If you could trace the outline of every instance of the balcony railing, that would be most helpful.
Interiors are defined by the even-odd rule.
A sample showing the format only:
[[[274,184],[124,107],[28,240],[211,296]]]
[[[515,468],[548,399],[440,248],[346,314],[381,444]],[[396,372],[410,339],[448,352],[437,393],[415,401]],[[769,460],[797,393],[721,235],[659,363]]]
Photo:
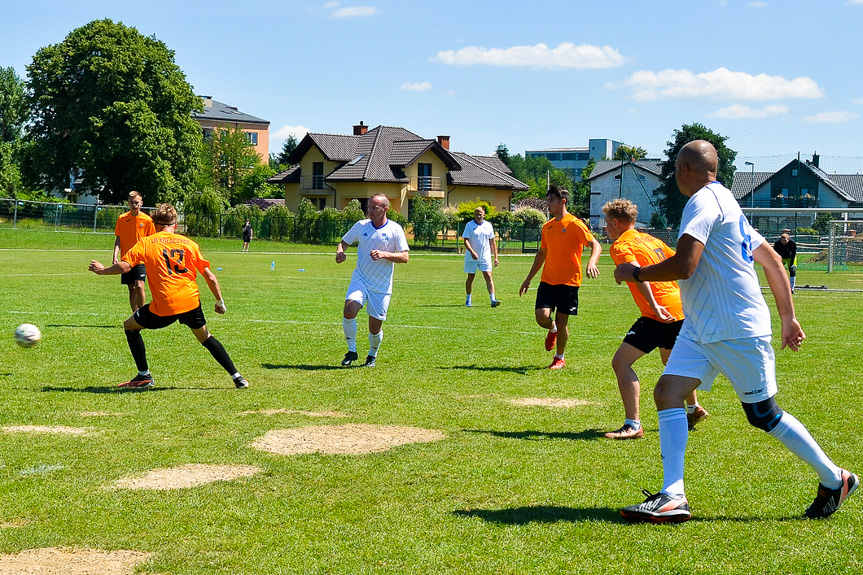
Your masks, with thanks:
[[[300,176],[300,187],[302,191],[313,191],[317,190],[330,192],[332,190],[326,184],[324,180],[325,176],[323,175],[314,175],[310,176]]]
[[[415,192],[416,195],[431,197],[443,197],[445,193],[442,183],[442,178],[433,176],[419,176],[415,177],[411,177],[408,186],[408,191]]]
[[[750,198],[742,198],[739,202],[742,207],[771,208],[812,208],[819,207],[818,198],[784,198],[755,199],[754,201]]]

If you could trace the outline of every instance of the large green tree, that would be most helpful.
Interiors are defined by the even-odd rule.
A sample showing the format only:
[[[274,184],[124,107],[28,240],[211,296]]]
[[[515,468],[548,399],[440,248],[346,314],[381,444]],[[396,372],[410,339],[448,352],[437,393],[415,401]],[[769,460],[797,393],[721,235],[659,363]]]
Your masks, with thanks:
[[[239,127],[224,126],[213,130],[212,135],[205,139],[201,148],[201,187],[210,186],[220,191],[232,206],[243,202],[255,196],[254,186],[247,185],[247,179],[262,162],[243,130]],[[273,173],[268,172],[264,180]]]
[[[684,124],[681,128],[674,131],[673,139],[667,142],[668,147],[665,151],[667,160],[661,163],[661,171],[659,191],[660,199],[660,208],[666,219],[668,225],[677,226],[680,222],[683,209],[688,198],[681,195],[677,186],[674,175],[677,156],[682,147],[693,140],[705,140],[711,143],[717,150],[719,161],[717,179],[726,186],[731,185],[735,169],[734,162],[737,152],[727,147],[724,143],[728,138],[712,131],[700,123],[688,124]]]
[[[174,52],[154,37],[143,36],[136,29],[106,19],[91,22],[73,31],[60,43],[39,49],[28,68],[28,102],[32,112],[32,123],[27,127],[25,176],[32,182],[50,188],[67,188],[72,173],[82,173],[83,187],[97,193],[106,202],[121,202],[132,188],[142,192],[145,205],[177,199],[195,188],[201,130],[191,113],[202,109],[201,102],[174,61]]]
[[[17,197],[23,190],[19,164],[19,157],[22,128],[26,120],[27,112],[25,101],[25,87],[24,83],[12,67],[6,68],[0,67],[0,197]]]
[[[612,159],[614,160],[635,161],[643,159],[647,156],[647,151],[641,147],[630,146],[623,144],[616,149]]]
[[[570,170],[556,169],[548,158],[541,156],[536,157],[532,156],[523,157],[519,154],[513,155],[507,155],[504,161],[501,153],[507,147],[501,143],[496,151],[497,156],[502,159],[512,171],[515,178],[529,185],[529,190],[513,194],[513,202],[517,202],[522,199],[530,197],[544,198],[547,190],[549,183],[572,190],[574,178]]]
[[[292,133],[285,141],[278,157],[278,165],[286,168],[290,166],[288,159],[291,154],[297,147],[299,143],[296,137]]]

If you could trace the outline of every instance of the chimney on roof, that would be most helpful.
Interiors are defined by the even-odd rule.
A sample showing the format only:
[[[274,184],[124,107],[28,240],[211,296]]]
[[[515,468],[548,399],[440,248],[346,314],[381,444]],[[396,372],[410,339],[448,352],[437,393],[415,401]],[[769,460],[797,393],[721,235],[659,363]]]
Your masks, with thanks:
[[[817,168],[819,168],[820,157],[817,153],[813,153],[812,160],[812,164]]]
[[[206,108],[211,108],[213,105],[213,101],[212,96],[200,96],[202,100],[205,107]]]
[[[353,128],[353,135],[358,136],[363,135],[367,132],[368,128],[366,124],[365,126],[362,120],[358,125],[354,125]]]
[[[446,135],[439,135],[437,138],[439,143],[445,150],[449,150],[450,148],[450,136]]]

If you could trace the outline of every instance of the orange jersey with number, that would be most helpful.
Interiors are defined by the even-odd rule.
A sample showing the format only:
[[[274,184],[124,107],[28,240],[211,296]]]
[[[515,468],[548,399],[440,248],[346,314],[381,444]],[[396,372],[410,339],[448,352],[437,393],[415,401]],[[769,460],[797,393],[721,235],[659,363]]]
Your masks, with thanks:
[[[209,262],[203,258],[197,244],[193,241],[181,235],[165,232],[158,232],[139,241],[121,258],[132,266],[144,263],[146,267],[148,285],[153,298],[149,309],[157,316],[169,316],[193,310],[200,305],[199,292],[196,282],[197,272],[202,272],[209,267]]]
[[[594,237],[583,222],[568,212],[561,220],[551,219],[543,225],[542,231],[541,248],[545,250],[546,257],[541,277],[541,281],[551,285],[561,285],[580,286],[582,278],[581,260],[584,247],[593,241]]]
[[[152,219],[141,211],[138,216],[132,216],[130,212],[127,212],[118,217],[115,227],[115,234],[120,240],[120,252],[121,258],[140,240],[155,233],[155,229]]]
[[[660,262],[675,254],[674,250],[669,247],[662,241],[650,235],[639,232],[633,228],[622,233],[610,248],[610,254],[615,264],[635,262],[642,266],[652,265]],[[663,307],[677,320],[684,320],[679,286],[673,281],[650,281],[650,288],[658,305]],[[654,313],[645,297],[639,292],[636,282],[626,282],[636,303],[644,316],[660,321],[659,317]]]

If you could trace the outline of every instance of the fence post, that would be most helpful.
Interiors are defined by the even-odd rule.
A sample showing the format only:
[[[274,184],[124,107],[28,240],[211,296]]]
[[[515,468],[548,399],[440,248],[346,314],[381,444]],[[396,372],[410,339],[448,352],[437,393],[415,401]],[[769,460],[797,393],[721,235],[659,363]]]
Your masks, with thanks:
[[[93,228],[93,233],[96,233],[97,221],[97,216],[98,212],[101,208],[98,207],[97,203],[94,207]]]
[[[17,223],[17,215],[18,201],[17,196],[14,200],[14,206],[13,225],[13,229],[16,229]]]
[[[829,230],[828,257],[827,273],[831,273],[833,268],[833,264],[834,250],[835,227],[834,222],[830,222],[829,225],[830,226]]]

